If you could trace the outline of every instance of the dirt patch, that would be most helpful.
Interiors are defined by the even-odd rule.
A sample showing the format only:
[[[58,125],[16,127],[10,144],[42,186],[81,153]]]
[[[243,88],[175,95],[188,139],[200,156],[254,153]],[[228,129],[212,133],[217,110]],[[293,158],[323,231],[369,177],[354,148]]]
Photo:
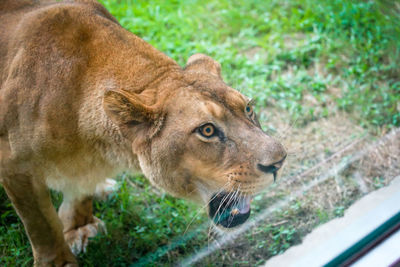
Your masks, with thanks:
[[[243,56],[244,54],[248,60],[253,61],[257,59],[260,55],[264,55],[266,54],[261,52],[263,52],[263,48],[259,47],[253,47],[251,48],[246,50],[242,52]]]
[[[283,37],[283,45],[285,49],[290,50],[295,49],[299,47],[304,44],[305,41],[309,38],[311,38],[311,35],[303,33],[295,33],[291,34],[288,34]]]

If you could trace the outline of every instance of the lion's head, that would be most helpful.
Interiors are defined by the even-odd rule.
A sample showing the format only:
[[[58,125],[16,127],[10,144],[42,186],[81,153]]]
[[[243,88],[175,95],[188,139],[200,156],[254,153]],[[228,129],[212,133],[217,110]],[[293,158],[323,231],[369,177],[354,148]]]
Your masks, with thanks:
[[[209,215],[216,224],[227,228],[242,224],[249,217],[251,197],[273,182],[286,157],[286,152],[282,144],[262,131],[249,99],[223,82],[220,73],[220,65],[208,56],[197,54],[189,58],[187,65],[180,74],[169,78],[155,91],[147,90],[140,94],[135,94],[120,90],[109,90],[104,96],[104,107],[107,114],[120,128],[124,135],[132,141],[132,149],[138,157],[142,171],[154,184],[175,196],[206,202],[208,206]]]

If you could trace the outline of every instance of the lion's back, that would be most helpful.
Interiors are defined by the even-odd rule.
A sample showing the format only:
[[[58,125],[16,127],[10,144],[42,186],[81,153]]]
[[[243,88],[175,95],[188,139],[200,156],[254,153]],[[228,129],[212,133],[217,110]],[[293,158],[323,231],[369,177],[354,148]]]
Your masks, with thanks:
[[[7,142],[16,142],[21,146],[21,150],[54,149],[58,147],[69,147],[76,142],[78,127],[78,113],[83,92],[82,82],[89,64],[88,53],[85,49],[85,43],[89,42],[90,32],[87,28],[87,21],[99,15],[106,18],[110,14],[98,12],[102,8],[97,2],[83,1],[88,3],[70,2],[24,1],[0,0],[0,58],[0,138],[8,138]]]

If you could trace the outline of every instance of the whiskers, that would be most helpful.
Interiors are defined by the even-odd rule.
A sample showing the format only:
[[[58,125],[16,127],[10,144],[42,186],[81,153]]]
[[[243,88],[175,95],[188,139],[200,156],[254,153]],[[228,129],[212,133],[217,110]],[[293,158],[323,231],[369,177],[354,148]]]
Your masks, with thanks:
[[[207,208],[211,201],[212,201],[221,193],[230,186],[231,181],[228,181],[225,185],[220,188],[214,196],[203,206],[199,208],[189,223],[184,232],[183,235],[185,235],[188,230],[190,226],[202,211]]]
[[[196,211],[194,216],[190,220],[183,234],[184,235],[188,232],[189,228],[199,215],[201,212],[206,211],[208,215],[210,215],[210,220],[207,237],[208,243],[214,241],[221,234],[231,230],[230,227],[233,222],[237,225],[236,217],[233,213],[234,209],[239,209],[241,202],[250,201],[245,199],[257,192],[257,187],[262,188],[268,183],[261,180],[254,183],[249,184],[238,181],[234,182],[230,180],[225,183],[225,186],[220,187],[218,191],[213,194],[209,200]],[[210,214],[207,209],[210,207]]]
[[[242,194],[249,195],[251,196],[252,195],[258,194],[265,191],[270,185],[274,183],[272,180],[273,179],[258,179],[251,183],[245,183],[241,184],[241,188],[240,190]],[[279,183],[280,179],[278,178],[276,183]]]
[[[213,241],[217,242],[217,241],[214,237],[214,233],[217,234],[221,235],[225,232],[226,232],[230,225],[228,225],[228,227],[224,229],[224,231],[219,228],[218,227],[215,223],[217,217],[217,221],[221,220],[222,216],[224,216],[225,212],[232,202],[233,206],[237,205],[243,196],[243,194],[240,189],[241,185],[242,184],[238,184],[237,188],[236,188],[225,196],[224,197],[219,204],[219,206],[211,221],[210,220],[210,224],[208,232],[208,244],[210,244],[210,240]],[[222,210],[220,209],[224,207]]]

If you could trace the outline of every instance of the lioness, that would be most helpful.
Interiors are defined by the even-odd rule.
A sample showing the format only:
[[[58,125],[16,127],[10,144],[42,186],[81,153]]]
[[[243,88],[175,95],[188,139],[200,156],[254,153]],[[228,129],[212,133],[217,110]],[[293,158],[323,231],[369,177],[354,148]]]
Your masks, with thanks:
[[[92,215],[92,195],[103,188],[105,179],[125,169],[139,170],[156,186],[175,196],[202,202],[208,205],[208,211],[215,224],[228,228],[242,224],[249,217],[251,197],[273,181],[286,156],[285,147],[262,131],[248,98],[226,85],[221,78],[220,65],[208,56],[197,54],[190,57],[184,70],[171,59],[122,27],[101,4],[90,0],[64,1],[0,0],[0,181],[22,220],[32,246],[35,266],[55,266],[77,265],[74,255],[85,248],[89,237],[95,235],[102,225],[101,221]],[[48,187],[63,192],[64,200],[57,214],[49,197]]]

